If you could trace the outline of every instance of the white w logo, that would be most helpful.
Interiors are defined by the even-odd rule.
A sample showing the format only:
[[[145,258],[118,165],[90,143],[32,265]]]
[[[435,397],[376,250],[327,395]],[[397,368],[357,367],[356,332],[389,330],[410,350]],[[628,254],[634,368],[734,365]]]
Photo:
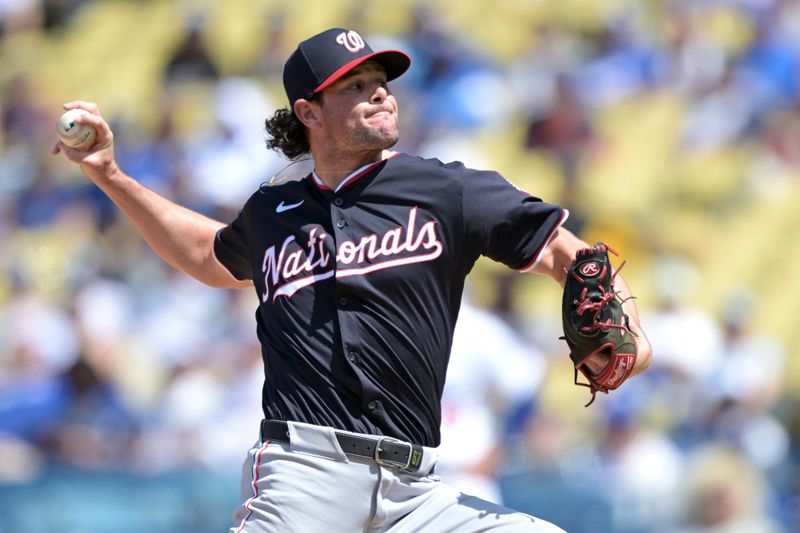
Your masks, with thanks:
[[[349,52],[354,53],[359,51],[365,48],[365,43],[362,37],[357,32],[350,30],[352,31],[343,32],[336,36],[336,42],[345,47]]]

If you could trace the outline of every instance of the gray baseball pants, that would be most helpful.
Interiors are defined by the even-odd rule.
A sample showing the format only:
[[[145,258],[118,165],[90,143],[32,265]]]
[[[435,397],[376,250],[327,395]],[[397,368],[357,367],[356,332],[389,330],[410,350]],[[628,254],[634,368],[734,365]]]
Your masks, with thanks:
[[[379,465],[371,460],[344,455],[332,428],[289,422],[290,443],[259,442],[250,450],[243,466],[242,485],[242,503],[234,514],[234,524],[229,533],[284,532],[308,533],[351,532],[375,533],[508,532],[564,533],[562,529],[548,522],[460,492],[455,488],[442,482],[438,476],[430,474],[437,460],[436,449],[425,448],[423,461],[419,471],[412,474]]]

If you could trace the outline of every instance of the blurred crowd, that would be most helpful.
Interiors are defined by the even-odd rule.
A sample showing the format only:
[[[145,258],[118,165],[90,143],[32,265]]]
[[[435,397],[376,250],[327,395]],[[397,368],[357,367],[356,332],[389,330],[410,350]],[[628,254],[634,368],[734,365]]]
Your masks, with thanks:
[[[557,300],[546,317],[519,301],[529,280],[478,266],[475,282],[484,285],[465,299],[443,406],[443,471],[475,492],[562,523],[568,531],[782,532],[800,529],[800,402],[785,341],[755,329],[755,317],[770,303],[750,287],[732,287],[718,307],[698,306],[693,298],[713,272],[704,272],[688,253],[655,244],[646,251],[656,268],[635,291],[652,295],[639,306],[655,352],[651,370],[584,410],[558,333]],[[253,317],[257,303],[250,291],[211,290],[171,269],[153,254],[135,230],[75,166],[50,155],[59,110],[24,68],[0,73],[0,484],[29,484],[57,463],[84,469],[155,473],[192,468],[237,468],[257,434],[263,373]],[[609,142],[597,119],[604,111],[651,94],[669,95],[683,110],[671,140],[674,159],[739,147],[748,153],[733,195],[759,202],[797,193],[800,182],[800,0],[630,1],[585,27],[555,17],[532,22],[527,43],[501,59],[444,16],[444,11],[425,3],[409,6],[408,24],[391,34],[371,23],[364,3],[329,24],[360,29],[374,48],[398,47],[411,53],[413,68],[393,85],[402,113],[400,150],[492,169],[494,156],[479,142],[487,135],[502,136],[516,158],[545,153],[559,182],[551,199],[572,209],[567,227],[584,236],[598,215],[580,194],[590,167]],[[274,85],[295,43],[289,17],[277,8],[265,20],[259,55],[246,70],[232,70],[213,50],[202,11],[192,12],[174,31],[180,35],[160,59],[159,102],[147,102],[148,122],[138,123],[125,114],[111,115],[120,166],[147,186],[184,205],[227,222],[260,183],[304,176],[310,162],[291,163],[264,149],[263,120],[285,101]],[[70,31],[73,18],[103,3],[74,0],[0,1],[0,50],[19,35],[52,38]],[[178,96],[194,85],[206,89],[196,110],[211,116],[198,127],[185,128]],[[525,176],[533,194],[537,176]]]

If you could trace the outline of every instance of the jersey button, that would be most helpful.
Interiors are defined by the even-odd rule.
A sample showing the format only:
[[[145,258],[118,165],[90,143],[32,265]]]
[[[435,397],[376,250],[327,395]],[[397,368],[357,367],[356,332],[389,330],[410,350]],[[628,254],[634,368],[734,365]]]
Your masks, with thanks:
[[[360,360],[359,354],[355,352],[350,352],[347,354],[347,358],[351,363],[355,364],[358,364]]]
[[[377,409],[381,406],[381,402],[378,400],[373,400],[368,403],[368,408],[371,412]]]
[[[348,299],[345,297],[340,297],[338,301],[339,305],[343,307],[347,305],[348,303]]]
[[[344,202],[342,198],[340,197],[336,197],[333,201],[333,202],[336,206],[340,206],[343,205]]]
[[[336,221],[336,227],[340,229],[344,228],[346,224],[345,220],[341,219],[340,219]]]

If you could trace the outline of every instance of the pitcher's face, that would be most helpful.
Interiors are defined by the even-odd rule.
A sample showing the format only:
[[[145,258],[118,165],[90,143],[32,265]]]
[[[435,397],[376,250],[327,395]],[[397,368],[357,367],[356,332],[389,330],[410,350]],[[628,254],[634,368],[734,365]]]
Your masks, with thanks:
[[[358,66],[322,92],[323,98],[319,105],[326,140],[341,150],[348,152],[381,150],[389,148],[395,144],[399,138],[398,123],[398,108],[396,100],[389,90],[385,73],[382,67],[376,63],[368,61]]]

